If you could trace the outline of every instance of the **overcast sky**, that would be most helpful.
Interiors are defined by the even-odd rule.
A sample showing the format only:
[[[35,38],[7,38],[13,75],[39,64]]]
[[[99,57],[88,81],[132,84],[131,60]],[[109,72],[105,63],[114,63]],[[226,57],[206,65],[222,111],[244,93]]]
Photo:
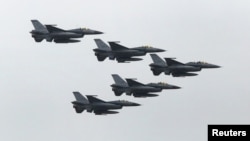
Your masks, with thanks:
[[[250,54],[250,1],[246,0],[156,0],[126,0],[122,1],[112,0],[63,0],[59,1],[45,0],[1,0],[0,5],[0,15],[1,19],[0,28],[0,113],[0,140],[9,141],[53,141],[57,140],[64,141],[82,140],[89,141],[136,141],[202,141],[207,140],[207,124],[250,124],[250,86]],[[196,77],[176,78],[167,75],[153,76],[148,65],[153,62],[149,55],[144,56],[142,61],[120,64],[114,61],[98,62],[92,50],[96,47],[93,38],[100,38],[105,41],[119,41],[127,47],[134,47],[142,45],[149,45],[167,50],[167,52],[157,54],[162,57],[176,57],[180,62],[203,61],[223,66],[219,69],[202,70]],[[84,36],[79,43],[69,44],[59,44],[44,42],[36,43],[29,33],[33,28],[30,19],[37,19],[46,24],[56,24],[61,28],[67,29],[85,27],[105,32],[103,35]],[[142,83],[157,82],[165,82],[182,87],[182,89],[164,91],[157,97],[140,99],[124,95],[120,97],[115,97],[110,86],[113,82],[111,75],[115,73],[125,78],[135,78]],[[75,100],[72,91],[79,91],[85,95],[96,95],[103,100],[112,100],[121,99],[133,101],[143,105],[139,107],[124,107],[119,114],[104,116],[99,116],[89,113],[76,114],[70,102]]]

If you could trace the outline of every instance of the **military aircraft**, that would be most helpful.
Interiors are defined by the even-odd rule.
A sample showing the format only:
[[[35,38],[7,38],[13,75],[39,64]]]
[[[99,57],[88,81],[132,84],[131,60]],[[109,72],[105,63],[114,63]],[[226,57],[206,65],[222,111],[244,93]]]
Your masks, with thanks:
[[[115,60],[115,59],[120,63],[128,62],[132,61],[136,61],[143,60],[140,58],[134,58],[134,56],[142,56],[146,55],[146,53],[160,52],[164,52],[166,50],[151,47],[149,46],[143,46],[131,48],[128,48],[115,42],[108,42],[110,46],[110,47],[104,42],[100,39],[94,39],[95,42],[98,48],[93,49],[94,52],[97,57],[98,61],[104,61],[107,57],[111,60]]]
[[[123,106],[140,106],[140,104],[123,100],[109,101],[104,101],[95,97],[96,96],[90,95],[86,95],[87,99],[79,92],[75,91],[73,93],[75,97],[76,101],[74,101],[72,102],[73,106],[73,108],[75,108],[76,113],[81,113],[85,110],[88,112],[93,112],[97,115],[115,114],[120,112],[115,111],[111,111],[113,110],[122,109]]]
[[[31,20],[32,23],[35,29],[30,32],[32,35],[32,36],[36,42],[42,42],[45,38],[47,42],[51,42],[53,41],[56,43],[71,43],[80,42],[80,40],[75,40],[75,38],[81,38],[85,35],[99,34],[103,34],[103,32],[93,30],[85,28],[80,28],[68,30],[66,30],[55,27],[57,25],[45,25],[41,24],[38,20]]]
[[[189,72],[194,72],[201,71],[202,68],[217,68],[221,66],[219,66],[207,63],[198,63],[190,62],[185,64],[174,60],[176,58],[165,58],[165,61],[161,59],[158,55],[154,54],[150,54],[151,57],[153,61],[154,62],[149,65],[150,66],[152,71],[154,75],[159,75],[163,72],[167,75],[173,74],[171,75],[174,77],[181,77],[190,76],[194,76],[199,75],[195,73],[191,73]]]
[[[112,89],[114,92],[116,96],[120,96],[122,93],[126,93],[128,95],[132,95],[132,93],[134,97],[152,97],[159,96],[156,94],[151,94],[151,92],[160,92],[164,89],[179,89],[180,87],[173,85],[172,85],[165,83],[160,82],[158,83],[153,83],[143,84],[132,79],[126,79],[126,81],[122,79],[119,75],[115,74],[112,74],[113,79],[115,82],[116,83],[111,85]]]

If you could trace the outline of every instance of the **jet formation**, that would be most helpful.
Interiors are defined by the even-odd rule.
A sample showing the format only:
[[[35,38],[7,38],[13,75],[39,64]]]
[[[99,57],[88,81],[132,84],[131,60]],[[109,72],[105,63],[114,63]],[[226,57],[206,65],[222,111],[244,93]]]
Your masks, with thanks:
[[[159,96],[156,94],[152,94],[152,92],[160,92],[164,89],[180,89],[180,87],[173,85],[161,82],[157,83],[152,83],[144,84],[136,81],[132,79],[128,79],[127,77],[126,81],[121,78],[118,74],[112,74],[113,79],[115,82],[115,83],[111,85],[112,89],[112,90],[116,96],[121,96],[124,92],[125,94],[130,96],[132,95],[135,97],[152,97]]]
[[[123,100],[110,101],[106,101],[99,99],[92,95],[86,95],[87,98],[86,98],[79,92],[75,91],[73,93],[76,100],[72,102],[73,106],[74,110],[75,108],[76,113],[81,113],[85,110],[90,113],[92,113],[92,112],[97,115],[115,114],[120,113],[114,110],[122,109],[122,107],[127,106],[140,106],[140,104]]]
[[[143,59],[139,58],[134,58],[134,56],[144,56],[148,53],[162,52],[166,51],[165,50],[148,46],[143,46],[131,48],[128,48],[120,44],[117,43],[119,42],[108,42],[109,44],[109,46],[104,42],[100,39],[94,39],[95,42],[98,48],[93,49],[98,60],[99,61],[104,61],[107,57],[111,60],[115,60],[116,59],[118,63],[121,63],[133,61],[138,61]]]
[[[40,42],[44,40],[44,38],[47,42],[51,42],[53,41],[56,43],[71,43],[80,42],[80,40],[76,40],[76,38],[81,38],[85,36],[83,35],[90,35],[99,34],[103,34],[103,32],[98,31],[86,28],[78,28],[74,29],[66,30],[56,27],[55,26],[57,25],[45,25],[41,24],[38,20],[31,20],[32,23],[35,29],[30,32],[32,35],[32,36],[36,42]]]
[[[220,66],[208,63],[202,62],[196,62],[182,63],[175,60],[174,59],[176,58],[165,58],[164,57],[165,61],[162,59],[156,54],[150,54],[151,57],[153,61],[154,62],[149,65],[154,75],[159,75],[163,72],[167,75],[173,74],[171,75],[174,77],[180,77],[191,76],[195,76],[199,74],[193,73],[194,72],[201,71],[201,69],[206,68],[220,68]]]
[[[142,46],[130,48],[124,46],[114,41],[109,41],[107,45],[105,42],[100,39],[93,39],[97,46],[97,48],[93,49],[98,61],[104,61],[107,57],[110,60],[115,60],[119,63],[128,63],[134,61],[144,60],[137,56],[144,56],[148,53],[154,53],[165,52],[165,50],[149,46]],[[83,38],[85,34],[86,35],[104,34],[102,32],[85,28],[79,28],[67,30],[56,27],[56,25],[45,25],[41,24],[38,20],[31,20],[32,23],[35,29],[30,32],[32,36],[36,42],[41,42],[45,39],[47,42],[64,43],[71,43],[80,42],[79,38]],[[156,54],[150,54],[153,63],[149,64],[153,75],[157,76],[163,73],[166,75],[171,75],[174,77],[178,77],[195,76],[199,74],[195,73],[203,69],[214,68],[220,68],[220,66],[204,62],[192,62],[184,63],[174,60],[177,58],[166,58],[162,59]],[[172,89],[180,89],[181,87],[169,84],[163,82],[153,83],[149,83],[145,84],[130,78],[123,79],[117,74],[112,74],[112,77],[115,83],[111,84],[112,90],[115,96],[120,96],[124,93],[129,96],[133,96],[137,98],[156,97],[161,90]],[[75,98],[75,101],[72,101],[73,107],[77,113],[81,113],[85,111],[85,110],[89,113],[94,113],[95,115],[99,115],[116,114],[120,112],[116,111],[120,109],[125,106],[140,106],[140,104],[124,100],[106,101],[98,98],[94,95],[89,95],[83,96],[79,91],[74,91],[73,94]]]

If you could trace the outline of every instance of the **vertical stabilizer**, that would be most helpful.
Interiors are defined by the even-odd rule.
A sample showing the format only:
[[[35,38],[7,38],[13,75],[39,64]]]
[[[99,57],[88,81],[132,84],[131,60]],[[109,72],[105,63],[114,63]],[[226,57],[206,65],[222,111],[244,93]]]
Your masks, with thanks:
[[[79,92],[73,92],[74,95],[77,102],[80,102],[84,104],[89,104],[89,101]]]
[[[124,80],[117,74],[112,74],[113,80],[114,80],[116,85],[119,85],[124,87],[128,87],[128,85],[125,80]]]
[[[94,39],[94,40],[96,44],[99,49],[107,51],[111,51],[110,47],[104,42],[100,39]]]
[[[154,63],[154,64],[162,66],[167,66],[166,62],[162,59],[156,54],[150,54],[151,57]]]
[[[31,20],[32,23],[36,31],[46,34],[47,33],[49,33],[46,27],[37,20]]]

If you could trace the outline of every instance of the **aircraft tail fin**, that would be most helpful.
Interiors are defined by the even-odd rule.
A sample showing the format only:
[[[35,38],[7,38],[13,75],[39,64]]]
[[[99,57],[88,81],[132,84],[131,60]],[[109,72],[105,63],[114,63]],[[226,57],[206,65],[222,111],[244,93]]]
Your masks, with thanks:
[[[115,82],[115,84],[126,87],[128,87],[128,85],[126,81],[121,78],[118,74],[112,74],[113,79]]]
[[[154,63],[154,64],[166,66],[167,65],[165,61],[164,63],[164,60],[160,58],[157,54],[150,54],[151,57]]]
[[[111,50],[109,46],[104,42],[100,39],[94,39],[95,42],[98,48],[102,50],[109,51]]]
[[[36,31],[41,32],[47,34],[45,33],[49,33],[49,32],[46,27],[37,20],[31,20],[32,23]]]
[[[79,92],[76,91],[74,92],[73,93],[75,97],[76,101],[80,102],[84,104],[89,104],[89,101]]]

